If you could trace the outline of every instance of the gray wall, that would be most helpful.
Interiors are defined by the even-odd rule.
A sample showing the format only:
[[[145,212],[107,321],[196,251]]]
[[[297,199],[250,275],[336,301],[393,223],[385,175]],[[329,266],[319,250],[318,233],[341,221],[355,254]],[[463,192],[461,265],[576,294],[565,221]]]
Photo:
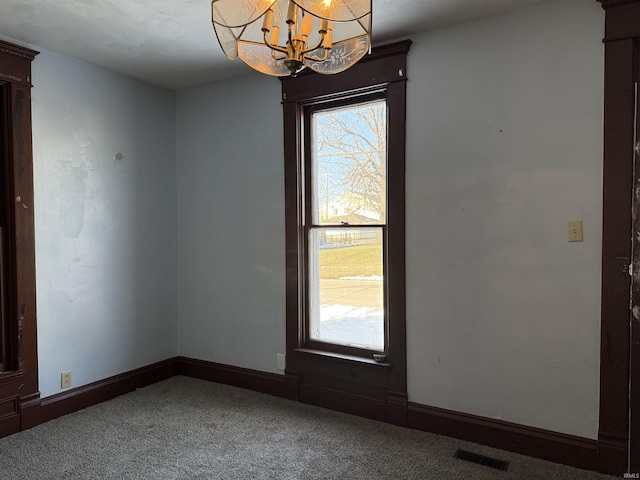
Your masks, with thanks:
[[[261,370],[276,371],[276,352],[285,352],[285,268],[284,231],[284,182],[281,98],[279,79],[256,75],[180,92],[177,101],[178,190],[180,246],[180,355]]]
[[[597,2],[568,1],[551,3],[418,36],[410,52],[407,127],[407,322],[409,399],[426,404],[597,439],[599,384],[603,95],[603,12]],[[583,219],[584,243],[567,243],[567,221]]]
[[[551,3],[417,35],[408,57],[407,198],[407,309],[409,400],[596,439],[598,426],[603,60],[602,43],[604,14],[596,2],[569,0]],[[284,351],[284,216],[281,107],[278,80],[255,75],[180,92],[177,97],[180,258],[180,355],[276,373],[276,353]],[[585,242],[568,244],[566,222],[577,218],[584,221]]]
[[[175,151],[175,93],[145,85],[100,68],[42,49],[33,66],[33,126],[39,378],[42,397],[60,392],[60,371],[72,370],[73,387],[85,384],[174,356],[177,350],[177,210]],[[125,155],[121,161],[115,158],[118,153]]]

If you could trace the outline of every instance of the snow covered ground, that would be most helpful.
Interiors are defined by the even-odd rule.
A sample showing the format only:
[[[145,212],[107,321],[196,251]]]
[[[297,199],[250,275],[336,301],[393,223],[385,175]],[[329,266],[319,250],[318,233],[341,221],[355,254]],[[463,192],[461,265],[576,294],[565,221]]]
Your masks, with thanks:
[[[320,336],[323,340],[339,344],[357,346],[382,350],[384,346],[384,311],[379,309],[344,305],[321,305],[320,312]]]

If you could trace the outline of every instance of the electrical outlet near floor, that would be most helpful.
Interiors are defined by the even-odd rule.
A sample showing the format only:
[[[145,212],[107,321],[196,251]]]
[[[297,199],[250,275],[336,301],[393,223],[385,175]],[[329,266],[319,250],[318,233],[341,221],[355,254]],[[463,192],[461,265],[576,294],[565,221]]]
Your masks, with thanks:
[[[67,388],[71,387],[71,371],[65,371],[61,372],[61,388]]]
[[[281,353],[277,353],[277,369],[283,371],[285,370],[286,366],[286,355]]]

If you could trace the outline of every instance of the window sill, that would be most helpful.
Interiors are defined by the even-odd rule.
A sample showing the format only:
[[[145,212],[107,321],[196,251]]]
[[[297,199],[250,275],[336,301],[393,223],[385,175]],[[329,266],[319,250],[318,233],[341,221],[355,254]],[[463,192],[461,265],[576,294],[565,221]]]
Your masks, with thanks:
[[[339,361],[356,363],[363,365],[369,365],[374,367],[389,368],[393,365],[388,362],[378,362],[372,359],[368,358],[320,350],[299,348],[294,350],[297,353],[306,356],[329,359],[334,359]]]

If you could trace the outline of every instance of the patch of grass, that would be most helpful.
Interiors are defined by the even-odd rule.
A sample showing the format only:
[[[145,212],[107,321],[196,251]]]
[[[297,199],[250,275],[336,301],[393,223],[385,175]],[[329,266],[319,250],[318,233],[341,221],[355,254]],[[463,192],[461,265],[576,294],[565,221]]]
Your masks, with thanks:
[[[380,245],[359,245],[354,246],[330,249],[324,249],[320,250],[319,258],[320,264],[320,277],[323,278],[335,279],[347,276],[382,276],[382,251]]]

